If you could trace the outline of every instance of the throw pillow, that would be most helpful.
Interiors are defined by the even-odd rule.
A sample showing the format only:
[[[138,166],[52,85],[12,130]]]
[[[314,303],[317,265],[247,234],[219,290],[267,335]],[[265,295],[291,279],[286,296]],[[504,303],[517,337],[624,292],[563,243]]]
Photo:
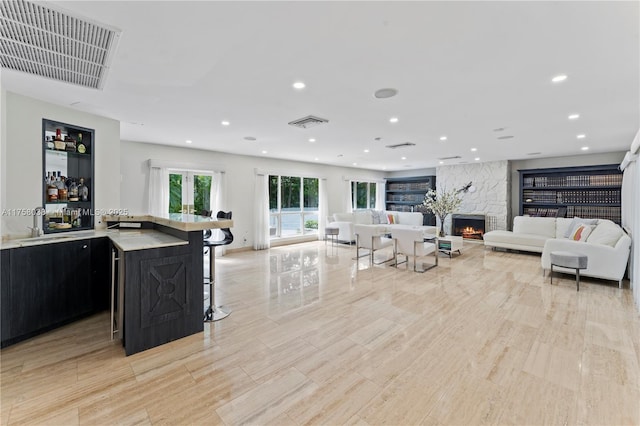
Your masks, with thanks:
[[[576,217],[574,217],[571,223],[567,229],[564,235],[564,238],[570,238],[570,237],[574,232],[577,227],[582,224],[589,225],[595,225],[598,223],[598,219],[587,219]]]
[[[577,226],[574,232],[570,235],[570,239],[571,239],[575,241],[581,241],[586,242],[587,239],[591,233],[594,227],[593,225],[586,225],[582,224],[582,225]]]
[[[619,226],[612,222],[602,220],[595,228],[588,239],[588,243],[602,244],[614,247],[622,235],[624,231]]]
[[[380,218],[379,211],[373,210],[371,211],[372,215],[372,224],[380,224]]]
[[[391,224],[395,224],[395,216],[393,214],[389,214],[387,215],[388,219],[388,223]]]

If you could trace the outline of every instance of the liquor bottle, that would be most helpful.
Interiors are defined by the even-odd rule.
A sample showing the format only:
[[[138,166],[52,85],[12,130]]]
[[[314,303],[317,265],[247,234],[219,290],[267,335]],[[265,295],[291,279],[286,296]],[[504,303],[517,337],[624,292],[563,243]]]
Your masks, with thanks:
[[[60,150],[64,151],[66,148],[66,144],[63,139],[62,136],[61,131],[60,129],[56,129],[56,136],[54,142],[54,146],[56,150]]]
[[[68,193],[68,200],[72,202],[76,202],[79,201],[79,197],[78,186],[74,179],[70,179],[70,183]]]
[[[84,185],[84,180],[85,179],[81,178],[79,179],[78,192],[81,201],[88,201],[88,197],[89,193],[87,186]]]

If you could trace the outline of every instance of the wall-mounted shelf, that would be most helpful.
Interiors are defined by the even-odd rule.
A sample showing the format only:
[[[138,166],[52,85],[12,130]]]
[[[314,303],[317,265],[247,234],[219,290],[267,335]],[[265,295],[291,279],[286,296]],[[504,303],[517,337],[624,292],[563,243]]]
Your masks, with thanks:
[[[421,205],[428,190],[436,188],[436,176],[416,176],[418,177],[394,178],[388,178],[386,185],[386,210],[395,211],[406,211],[404,212],[417,211],[416,206]],[[429,225],[434,226],[436,222],[435,217],[432,213],[423,213],[423,225]]]
[[[93,229],[95,209],[94,200],[94,130],[79,126],[59,122],[54,120],[42,119],[43,162],[43,205],[45,212],[43,223],[44,234]],[[69,200],[74,190],[78,190],[78,201]],[[83,201],[83,192],[86,199]]]
[[[616,164],[609,165],[541,169],[519,170],[520,176],[520,215],[543,216],[558,216],[609,219],[619,224],[621,220],[621,196],[622,174]]]

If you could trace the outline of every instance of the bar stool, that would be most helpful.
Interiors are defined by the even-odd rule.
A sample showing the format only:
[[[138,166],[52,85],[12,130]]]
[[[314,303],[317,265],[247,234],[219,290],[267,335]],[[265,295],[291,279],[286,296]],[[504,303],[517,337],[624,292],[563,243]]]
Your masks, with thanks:
[[[205,285],[209,285],[209,298],[210,304],[204,315],[204,321],[206,322],[217,321],[225,318],[231,313],[223,311],[223,310],[215,305],[215,291],[214,287],[215,281],[215,247],[230,244],[233,242],[234,238],[229,228],[220,228],[224,235],[224,240],[210,240],[211,234],[211,230],[206,230],[204,234],[203,246],[205,255],[208,249],[209,255],[209,279],[204,282]],[[220,211],[216,214],[218,219],[231,219],[232,215],[232,211],[227,213]]]

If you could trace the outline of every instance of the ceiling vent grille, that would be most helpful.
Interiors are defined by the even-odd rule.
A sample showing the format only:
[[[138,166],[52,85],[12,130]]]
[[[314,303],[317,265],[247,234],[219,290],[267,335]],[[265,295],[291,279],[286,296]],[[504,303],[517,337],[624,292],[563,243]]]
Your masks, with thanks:
[[[101,89],[121,32],[106,26],[70,15],[43,5],[21,0],[1,0],[0,5],[0,63],[1,67],[95,89]]]
[[[390,145],[386,145],[386,148],[395,149],[407,147],[415,146],[415,143],[407,142],[398,144]]]
[[[444,157],[438,159],[440,160],[444,160],[459,159],[463,157],[460,156],[452,156],[448,157]]]
[[[307,129],[308,128],[327,123],[330,122],[326,119],[321,118],[314,116],[310,115],[290,122],[288,124],[296,127],[303,128]]]

